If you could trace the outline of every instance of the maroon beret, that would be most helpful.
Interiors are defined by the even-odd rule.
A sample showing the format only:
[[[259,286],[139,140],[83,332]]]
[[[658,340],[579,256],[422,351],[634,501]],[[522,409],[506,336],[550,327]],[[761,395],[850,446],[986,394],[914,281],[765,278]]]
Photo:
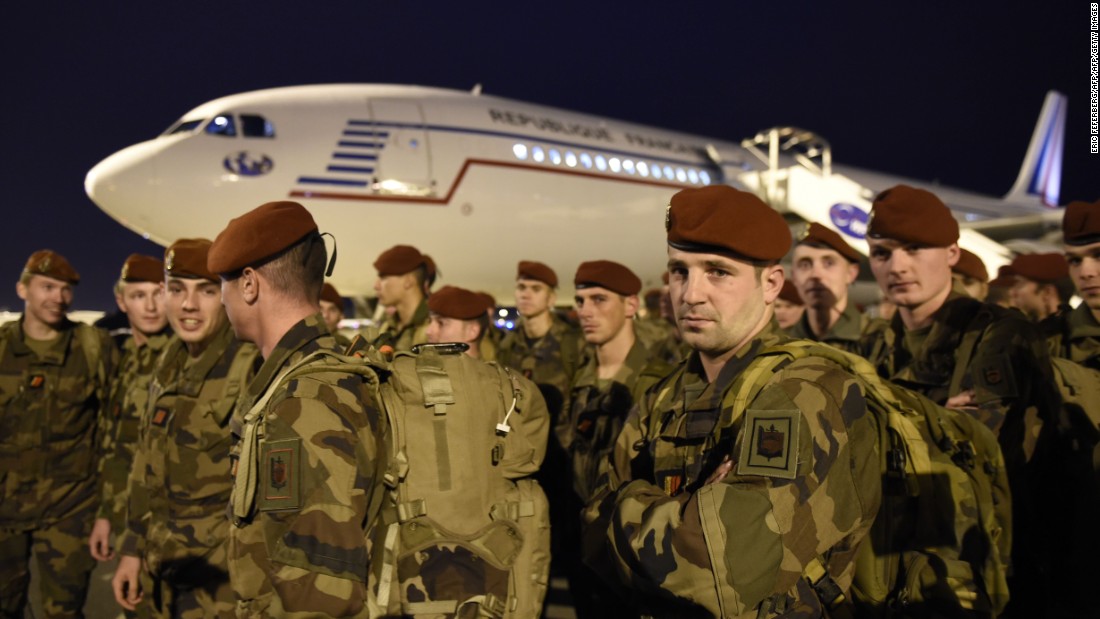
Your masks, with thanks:
[[[1024,254],[1017,256],[1009,266],[1008,272],[1014,275],[1026,278],[1039,283],[1053,283],[1069,277],[1068,264],[1064,256],[1059,253],[1045,253],[1043,254]]]
[[[600,287],[625,296],[635,295],[641,290],[642,282],[630,269],[623,265],[612,261],[601,260],[585,262],[579,266],[574,279],[575,288],[580,289],[591,287]]]
[[[28,259],[22,272],[26,275],[40,275],[77,285],[80,281],[80,275],[63,256],[49,249],[35,251]]]
[[[185,278],[200,278],[216,282],[220,279],[208,266],[212,243],[208,239],[182,239],[178,240],[166,249],[164,263],[167,276]]]
[[[320,295],[320,299],[331,303],[339,307],[343,308],[343,299],[337,290],[332,284],[325,282],[322,287]]]
[[[435,265],[433,261],[414,247],[406,245],[397,245],[381,253],[373,264],[379,276],[402,275],[413,271],[421,266],[425,266],[429,279],[434,278],[435,272]]]
[[[723,185],[712,185],[704,187],[683,189],[673,196],[666,211],[666,225],[668,245],[683,251],[709,253],[732,253],[750,260],[763,261],[777,261],[784,257],[792,245],[790,231],[783,217],[754,194]]]
[[[808,224],[798,238],[797,244],[828,248],[837,252],[851,263],[859,263],[862,255],[851,246],[835,231],[815,222]]]
[[[163,282],[165,274],[164,265],[162,260],[150,256],[139,254],[131,254],[123,264],[120,275],[120,279],[125,282],[145,282],[156,283]]]
[[[496,301],[494,296],[486,292],[480,291],[476,293],[482,298],[482,299],[485,304],[486,310],[491,309],[496,307]]]
[[[1013,286],[1016,280],[1010,265],[1002,265],[998,270],[996,277],[989,282],[990,287],[1009,287]]]
[[[960,256],[958,261],[952,269],[955,272],[960,274],[982,282],[989,282],[989,277],[987,269],[984,263],[978,256],[967,250],[960,248]]]
[[[779,295],[779,298],[795,305],[803,306],[804,302],[801,297],[796,287],[791,280],[786,279]]]
[[[1077,246],[1100,242],[1100,200],[1093,203],[1081,201],[1075,201],[1066,206],[1063,219],[1063,230],[1064,242],[1069,245]]]
[[[444,317],[463,320],[475,320],[485,315],[489,307],[484,297],[479,293],[453,286],[445,286],[430,295],[427,302],[428,308],[431,312]]]
[[[538,281],[545,283],[552,288],[557,288],[558,284],[558,280],[555,271],[547,265],[543,263],[534,261],[520,261],[517,268],[517,279],[528,279]]]
[[[934,193],[904,185],[898,185],[881,193],[874,200],[867,231],[868,237],[893,239],[905,243],[911,243],[933,247],[945,247],[957,242],[959,237],[959,225],[948,208]]]
[[[264,204],[230,221],[226,228],[215,239],[209,253],[209,271],[220,274],[233,273],[249,266],[254,266],[294,245],[310,234],[318,232],[318,228],[311,214],[299,203],[288,201],[278,201]]]

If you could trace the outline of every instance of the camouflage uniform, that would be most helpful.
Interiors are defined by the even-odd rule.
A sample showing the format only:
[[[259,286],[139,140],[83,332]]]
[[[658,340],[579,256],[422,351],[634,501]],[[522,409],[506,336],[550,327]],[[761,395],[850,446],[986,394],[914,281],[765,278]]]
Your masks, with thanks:
[[[173,336],[158,360],[151,385],[148,406],[141,419],[137,449],[128,487],[127,529],[120,542],[120,553],[143,558],[142,585],[144,596],[138,610],[141,616],[196,617],[233,617],[233,598],[226,565],[226,542],[229,527],[224,513],[232,485],[229,454],[231,441],[229,421],[238,397],[252,374],[258,352],[255,346],[236,340],[228,321],[208,340],[207,345],[197,358],[191,357],[184,342]]]
[[[417,306],[410,322],[404,326],[400,326],[396,314],[387,317],[379,327],[380,333],[376,341],[377,346],[388,344],[396,351],[409,351],[414,345],[427,343],[427,337],[426,333],[429,322],[429,312],[426,299]]]
[[[107,410],[108,414],[104,415],[101,470],[100,475],[100,504],[97,518],[110,520],[112,533],[121,534],[125,526],[126,504],[127,499],[126,488],[137,445],[140,419],[147,407],[150,384],[156,362],[171,336],[171,331],[149,336],[145,344],[137,345],[134,338],[130,337],[125,341],[117,369],[111,384]]]
[[[522,323],[504,337],[497,354],[497,362],[518,371],[541,388],[552,416],[558,418],[564,404],[564,398],[568,393],[572,373],[579,362],[581,335],[579,330],[554,315],[551,327],[543,337],[533,341],[528,339],[522,330]]]
[[[1052,356],[1068,359],[1091,369],[1100,371],[1100,326],[1090,309],[1085,303],[1081,303],[1076,309],[1054,315],[1043,321],[1040,326],[1046,336],[1049,350]]]
[[[685,358],[691,350],[680,339],[676,327],[660,316],[653,318],[634,319],[635,335],[642,341],[650,352],[652,356],[668,364],[677,364]]]
[[[86,547],[98,503],[96,475],[98,455],[97,433],[108,387],[106,378],[112,372],[117,351],[105,332],[67,321],[59,329],[60,335],[43,347],[25,342],[22,318],[0,327],[0,480],[4,484],[0,503],[0,617],[23,617],[29,582],[29,556],[37,562],[45,608],[48,617],[79,617],[86,597],[89,575],[95,563]]]
[[[234,421],[234,431],[242,440],[231,506],[235,516],[229,539],[229,568],[239,617],[268,617],[365,616],[367,607],[368,536],[372,525],[371,510],[379,508],[371,500],[380,466],[382,426],[375,390],[347,373],[316,373],[279,385],[279,373],[312,352],[323,350],[342,352],[326,329],[320,313],[299,321],[282,337],[253,380],[238,409],[249,414]],[[263,403],[254,417],[252,409],[257,402]]]
[[[825,343],[845,351],[857,354],[861,353],[860,342],[861,334],[867,326],[869,321],[858,310],[853,303],[849,302],[846,308],[837,321],[827,332],[820,337],[815,336],[809,322],[808,311],[804,312],[800,320],[789,328],[788,333],[792,338],[800,338]]]
[[[951,396],[973,389],[977,408],[967,409],[996,433],[1005,458],[1013,502],[1013,574],[1009,582],[1011,597],[1009,612],[1031,612],[1049,607],[1051,558],[1048,551],[1058,533],[1051,527],[1056,518],[1052,506],[1059,504],[1052,480],[1058,478],[1059,445],[1057,435],[1059,400],[1054,386],[1048,350],[1035,324],[1018,312],[975,301],[957,286],[934,317],[931,327],[907,333],[899,315],[889,323],[879,320],[870,326],[861,343],[863,352],[883,377],[921,393],[941,405]]]
[[[649,392],[644,403],[633,410],[616,443],[604,488],[588,507],[589,541],[604,535],[606,548],[588,546],[589,560],[598,570],[609,559],[630,588],[631,595],[647,615],[667,617],[820,617],[825,613],[814,589],[803,576],[811,566],[820,566],[841,592],[850,587],[857,548],[868,532],[881,500],[877,421],[867,410],[862,383],[826,360],[811,357],[790,361],[771,374],[756,375],[749,368],[759,350],[789,340],[773,326],[760,333],[726,364],[713,383],[707,383],[697,353]],[[723,399],[752,377],[764,388],[742,408]],[[722,482],[703,485],[725,455],[735,460],[734,468]]]

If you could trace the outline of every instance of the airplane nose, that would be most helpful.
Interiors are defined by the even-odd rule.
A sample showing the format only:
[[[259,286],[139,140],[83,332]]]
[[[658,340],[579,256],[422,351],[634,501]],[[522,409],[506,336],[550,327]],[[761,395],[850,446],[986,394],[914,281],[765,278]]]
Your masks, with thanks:
[[[146,217],[150,206],[156,203],[159,182],[153,157],[160,149],[160,145],[153,140],[128,147],[109,156],[94,166],[87,174],[85,180],[85,190],[90,199],[106,213],[130,229],[140,232],[147,227]]]

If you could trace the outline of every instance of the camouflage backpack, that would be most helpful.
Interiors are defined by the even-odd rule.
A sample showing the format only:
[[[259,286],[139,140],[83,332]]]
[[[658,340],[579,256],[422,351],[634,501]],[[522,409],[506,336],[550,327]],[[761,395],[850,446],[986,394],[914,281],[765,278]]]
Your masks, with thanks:
[[[462,355],[465,345],[419,345],[410,353],[396,353],[389,376],[382,381],[381,394],[391,434],[386,442],[390,451],[379,525],[376,529],[371,564],[371,592],[377,605],[376,613],[385,616],[538,617],[548,582],[549,556],[549,522],[546,495],[531,477],[538,469],[545,453],[549,416],[536,388],[501,367]]]
[[[882,379],[867,360],[832,347],[806,340],[793,340],[762,350],[723,399],[723,408],[740,412],[756,396],[779,365],[788,360],[812,356],[832,361],[864,382],[868,409],[880,420],[879,442],[884,496],[877,517],[857,556],[851,593],[857,617],[919,616],[996,616],[1008,602],[1006,578],[1011,537],[1011,512],[1008,481],[998,442],[990,430],[966,413],[943,408],[919,394]],[[817,561],[808,566],[805,576],[826,605],[837,609],[845,603],[843,594]]]

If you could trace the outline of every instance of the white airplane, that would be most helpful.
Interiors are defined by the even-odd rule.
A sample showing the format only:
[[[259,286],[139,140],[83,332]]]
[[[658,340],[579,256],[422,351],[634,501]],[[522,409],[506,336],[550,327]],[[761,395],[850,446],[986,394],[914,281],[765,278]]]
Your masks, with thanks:
[[[1015,187],[1001,199],[833,164],[828,142],[808,132],[787,128],[770,130],[739,143],[685,134],[480,94],[480,86],[469,92],[415,86],[347,84],[288,87],[249,92],[216,99],[191,110],[159,137],[123,149],[97,164],[86,176],[85,191],[98,206],[125,226],[162,245],[184,237],[214,237],[230,219],[266,201],[290,199],[307,205],[323,230],[336,235],[340,257],[331,281],[346,295],[371,295],[375,275],[372,264],[378,254],[394,244],[412,244],[434,257],[443,282],[489,292],[502,301],[511,299],[517,260],[545,261],[557,271],[567,300],[572,272],[585,259],[611,259],[629,265],[648,286],[657,284],[665,263],[664,210],[672,194],[682,188],[721,182],[757,191],[792,220],[818,220],[842,232],[860,249],[871,197],[900,181],[932,190],[950,205],[977,251],[992,270],[1009,258],[1007,249],[974,231],[1037,230],[1044,221],[1057,223],[1062,213],[1048,209],[1058,201],[1066,98],[1049,93]]]

